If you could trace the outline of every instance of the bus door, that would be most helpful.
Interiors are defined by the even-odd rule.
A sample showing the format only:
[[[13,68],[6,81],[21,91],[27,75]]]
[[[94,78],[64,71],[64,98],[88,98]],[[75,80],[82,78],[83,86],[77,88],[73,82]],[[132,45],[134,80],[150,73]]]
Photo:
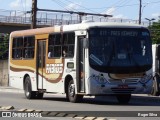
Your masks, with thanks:
[[[85,57],[84,59],[85,53],[85,49],[83,47],[83,39],[84,41],[83,37],[79,37],[78,40],[78,51],[79,51],[78,53],[79,55],[78,54],[79,58],[78,62],[79,60],[78,66],[79,64],[79,91],[81,92],[85,92],[85,73],[84,75],[85,72],[85,68],[84,70],[85,66],[85,61],[84,63],[85,59],[84,61]]]
[[[45,74],[44,76],[45,73],[46,61],[45,57],[46,59],[46,40],[38,40],[37,49],[37,85],[38,89],[44,89],[44,80]]]

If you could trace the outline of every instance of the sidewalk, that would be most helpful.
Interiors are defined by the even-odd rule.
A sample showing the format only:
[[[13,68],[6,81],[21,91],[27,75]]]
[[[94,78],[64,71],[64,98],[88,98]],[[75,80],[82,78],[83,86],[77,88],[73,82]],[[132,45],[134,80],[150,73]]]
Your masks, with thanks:
[[[20,93],[24,93],[24,90],[15,88],[8,86],[0,86],[0,92],[9,92]]]

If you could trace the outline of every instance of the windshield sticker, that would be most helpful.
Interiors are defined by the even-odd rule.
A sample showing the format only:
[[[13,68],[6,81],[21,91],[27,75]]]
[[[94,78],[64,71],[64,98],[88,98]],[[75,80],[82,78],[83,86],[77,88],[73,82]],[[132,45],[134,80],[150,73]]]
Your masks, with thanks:
[[[98,64],[101,65],[104,63],[98,58],[92,54],[91,53],[90,58]]]

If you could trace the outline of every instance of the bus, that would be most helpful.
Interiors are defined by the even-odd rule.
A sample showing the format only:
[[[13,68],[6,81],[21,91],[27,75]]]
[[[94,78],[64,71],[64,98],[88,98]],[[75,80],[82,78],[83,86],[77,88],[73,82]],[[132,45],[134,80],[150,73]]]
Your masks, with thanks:
[[[160,94],[160,44],[154,44],[152,45],[152,49],[153,63],[152,69],[153,77],[153,88],[151,94],[151,95],[155,96],[159,96]]]
[[[44,93],[55,93],[66,94],[66,98],[71,102],[81,102],[84,96],[112,95],[111,94],[116,96],[119,103],[128,103],[131,98],[131,94],[150,94],[153,84],[153,79],[151,70],[152,66],[152,47],[150,35],[148,29],[142,26],[138,25],[122,23],[98,22],[86,22],[77,24],[65,25],[19,31],[15,31],[10,34],[9,61],[9,82],[10,86],[23,89],[27,99],[39,98],[43,98]]]

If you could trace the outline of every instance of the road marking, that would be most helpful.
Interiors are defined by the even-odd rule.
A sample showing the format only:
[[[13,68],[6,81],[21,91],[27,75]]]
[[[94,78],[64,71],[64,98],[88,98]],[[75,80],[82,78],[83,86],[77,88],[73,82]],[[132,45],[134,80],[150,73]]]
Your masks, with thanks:
[[[47,115],[51,116],[55,116],[60,113],[57,112],[52,112]]]
[[[98,117],[94,120],[109,120],[107,118],[103,117]]]
[[[87,116],[80,115],[78,115],[73,118],[79,119],[83,119]]]
[[[15,110],[21,112],[30,112],[35,113],[33,112],[40,113],[43,115],[47,115],[44,117],[66,117],[78,119],[91,120],[117,120],[115,119],[110,118],[108,119],[105,117],[100,117],[86,116],[82,115],[70,114],[59,112],[52,112],[39,110],[29,109],[22,108],[24,109]],[[8,110],[6,111],[11,110],[15,109],[14,106],[0,106],[0,110]]]
[[[68,114],[64,113],[60,113],[55,116],[57,117],[64,117]]]
[[[51,112],[46,111],[42,111],[41,114],[43,115],[47,115]]]
[[[12,106],[1,106],[0,110],[1,109],[7,110],[11,110],[15,108]]]
[[[83,119],[88,120],[95,120],[97,118],[95,117],[86,117]]]
[[[78,115],[72,114],[68,114],[64,117],[68,117],[73,118],[77,116]]]
[[[18,110],[17,111],[23,112],[28,109],[23,109],[25,108]]]
[[[34,112],[36,110],[31,109],[27,109],[26,112]]]

